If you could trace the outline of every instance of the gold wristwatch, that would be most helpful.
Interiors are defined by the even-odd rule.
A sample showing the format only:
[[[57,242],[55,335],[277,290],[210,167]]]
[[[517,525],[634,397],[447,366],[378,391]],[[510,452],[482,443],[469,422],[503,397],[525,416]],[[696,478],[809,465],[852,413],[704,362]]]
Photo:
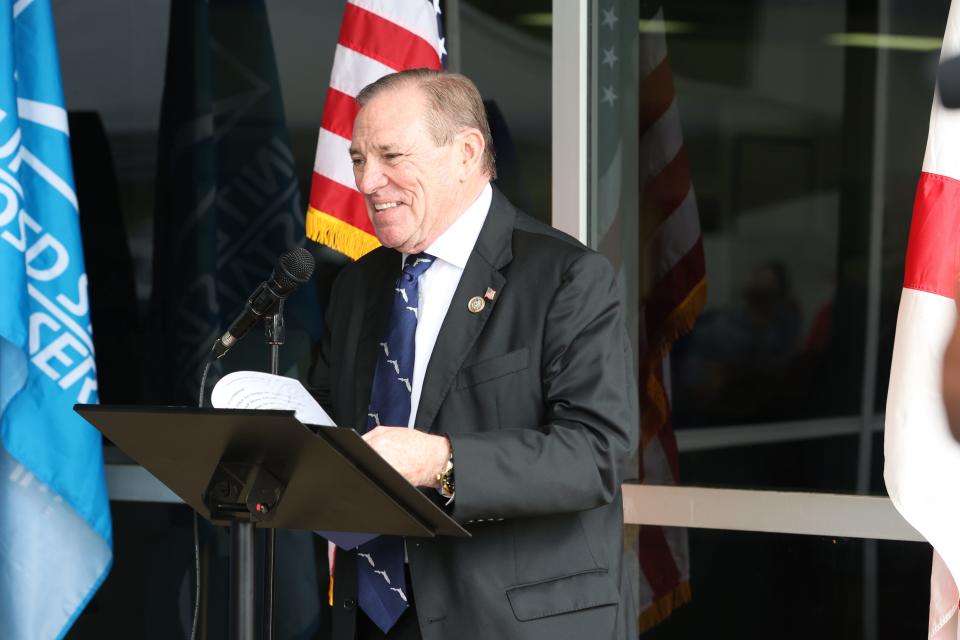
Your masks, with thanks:
[[[444,498],[451,499],[454,497],[455,489],[453,456],[451,451],[451,455],[443,472],[439,473],[436,477],[438,484],[438,491]]]

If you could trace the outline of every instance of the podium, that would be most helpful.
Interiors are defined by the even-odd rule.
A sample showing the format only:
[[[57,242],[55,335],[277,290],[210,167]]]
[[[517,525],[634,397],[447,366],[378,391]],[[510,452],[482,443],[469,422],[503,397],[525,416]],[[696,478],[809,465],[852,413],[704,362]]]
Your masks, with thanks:
[[[282,528],[373,533],[418,537],[455,536],[468,538],[470,534],[373,451],[357,433],[350,429],[325,427],[311,428],[299,422],[292,411],[275,411],[168,407],[75,405],[75,410],[131,458],[153,474],[199,514],[215,525],[232,526],[231,638],[254,639],[253,528]]]

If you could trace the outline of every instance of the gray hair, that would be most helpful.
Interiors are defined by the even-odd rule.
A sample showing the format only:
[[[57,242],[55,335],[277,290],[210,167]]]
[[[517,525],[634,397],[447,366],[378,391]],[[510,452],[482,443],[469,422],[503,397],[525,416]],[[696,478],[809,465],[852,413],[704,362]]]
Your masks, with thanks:
[[[435,144],[442,146],[450,143],[456,134],[466,129],[475,128],[482,134],[485,144],[483,167],[492,181],[497,176],[492,136],[481,96],[475,84],[468,78],[461,74],[422,68],[401,71],[384,76],[363,88],[355,98],[362,108],[376,96],[389,90],[411,85],[416,86],[424,95],[430,115],[427,124]]]

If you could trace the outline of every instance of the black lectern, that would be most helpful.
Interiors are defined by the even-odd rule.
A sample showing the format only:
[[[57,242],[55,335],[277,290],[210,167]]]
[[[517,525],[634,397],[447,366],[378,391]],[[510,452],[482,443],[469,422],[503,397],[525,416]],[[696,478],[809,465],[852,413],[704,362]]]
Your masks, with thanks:
[[[319,427],[316,431],[296,420],[293,411],[274,411],[131,406],[75,405],[75,410],[131,458],[148,470],[196,511],[214,524],[234,526],[231,599],[233,637],[252,640],[254,625],[253,554],[253,527],[363,532],[423,537],[443,535],[466,537],[470,534],[384,461],[351,429]]]

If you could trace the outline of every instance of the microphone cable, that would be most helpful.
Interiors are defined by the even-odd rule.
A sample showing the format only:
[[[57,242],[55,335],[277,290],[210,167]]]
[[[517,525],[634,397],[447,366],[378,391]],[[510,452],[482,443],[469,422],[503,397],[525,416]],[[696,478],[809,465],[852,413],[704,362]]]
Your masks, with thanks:
[[[191,627],[190,640],[196,640],[196,636],[198,624],[200,599],[201,582],[200,559],[198,525],[198,515],[196,511],[192,509],[193,527],[194,559],[195,575],[195,589],[194,606]],[[204,404],[204,393],[206,380],[208,376],[209,370],[215,359],[210,356],[206,362],[201,376],[198,404],[198,408],[203,408]]]

